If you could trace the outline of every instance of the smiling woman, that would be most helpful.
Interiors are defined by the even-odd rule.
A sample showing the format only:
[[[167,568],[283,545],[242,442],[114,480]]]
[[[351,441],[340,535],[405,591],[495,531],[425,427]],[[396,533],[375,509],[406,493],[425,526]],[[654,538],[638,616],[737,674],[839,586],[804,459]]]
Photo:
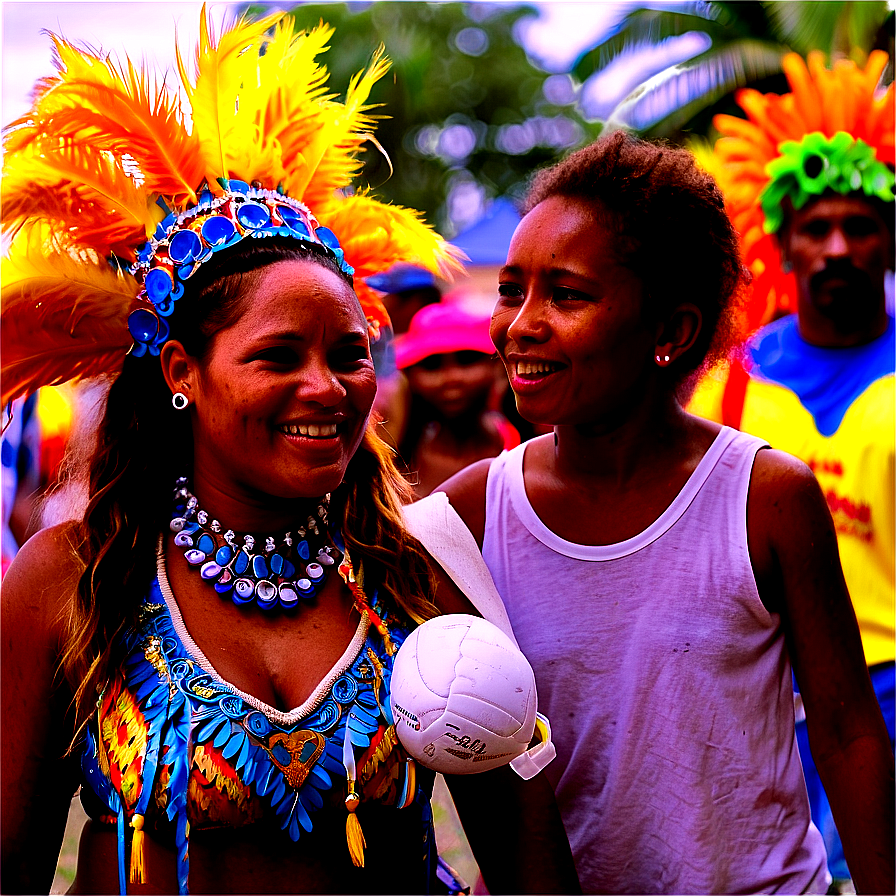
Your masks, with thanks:
[[[812,823],[795,738],[791,667],[801,687],[813,750],[841,830],[850,830],[848,865],[867,892],[893,888],[893,756],[864,663],[856,622],[839,563],[833,524],[817,481],[802,463],[753,437],[687,414],[680,403],[695,372],[725,347],[732,311],[747,279],[720,192],[688,153],[615,132],[537,174],[503,269],[490,330],[524,417],[555,429],[495,459],[472,465],[442,486],[478,540],[553,722],[558,759],[548,769],[586,893],[824,893],[828,882],[822,838]]]
[[[203,19],[195,84],[180,65],[194,128],[186,130],[179,99],[150,91],[148,78],[56,39],[59,71],[7,136],[3,223],[13,236],[4,268],[3,398],[77,376],[102,374],[112,380],[89,469],[89,503],[82,519],[40,532],[20,552],[4,580],[2,624],[2,860],[4,893],[47,891],[72,794],[78,787],[87,813],[72,892],[398,892],[421,893],[443,886],[429,805],[434,774],[412,760],[397,741],[389,700],[395,652],[418,623],[441,613],[473,613],[493,589],[487,576],[465,594],[407,527],[400,504],[410,496],[370,413],[377,385],[369,348],[389,319],[359,277],[404,260],[447,275],[456,264],[447,246],[408,210],[382,205],[365,193],[341,197],[358,167],[353,156],[370,134],[366,92],[387,67],[378,53],[341,104],[324,93],[326,71],[315,62],[332,33],[324,26],[302,34],[276,15],[257,23],[239,22],[216,41]],[[567,841],[547,782],[501,768],[451,786],[491,892],[568,892],[578,888]]]

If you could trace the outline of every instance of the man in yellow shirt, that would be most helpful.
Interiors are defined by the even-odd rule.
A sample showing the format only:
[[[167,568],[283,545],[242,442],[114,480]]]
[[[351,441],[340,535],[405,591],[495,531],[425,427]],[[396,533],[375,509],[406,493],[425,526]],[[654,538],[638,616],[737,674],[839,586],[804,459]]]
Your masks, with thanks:
[[[750,120],[720,116],[716,125],[725,136],[715,146],[716,173],[741,236],[745,258],[765,294],[758,294],[752,308],[796,310],[760,328],[747,342],[743,356],[733,361],[724,384],[707,382],[698,389],[689,409],[765,438],[772,446],[801,458],[812,468],[826,496],[836,526],[843,569],[861,630],[866,661],[893,743],[896,618],[894,574],[894,495],[896,326],[886,307],[885,276],[894,266],[893,140],[869,132],[863,121],[846,122],[842,104],[830,113],[835,89],[856,101],[853,111],[886,119],[892,135],[893,91],[875,98],[874,59],[865,71],[841,66],[841,80],[810,58],[809,71],[798,57],[789,57],[785,66],[794,93],[775,98],[746,91],[740,98]],[[803,722],[796,730],[815,822],[824,835],[834,883],[849,876],[826,797],[811,760]],[[856,88],[855,72],[863,76],[866,103]],[[866,139],[857,139],[845,129],[850,125]],[[835,128],[825,118],[840,115]],[[781,133],[786,121],[792,132]]]

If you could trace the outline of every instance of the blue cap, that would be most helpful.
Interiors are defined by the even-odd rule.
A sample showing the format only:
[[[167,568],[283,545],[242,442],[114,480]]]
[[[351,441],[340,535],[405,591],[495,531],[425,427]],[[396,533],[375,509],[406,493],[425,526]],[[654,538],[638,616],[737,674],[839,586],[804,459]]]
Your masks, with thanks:
[[[381,292],[389,294],[436,287],[435,277],[429,270],[405,263],[399,263],[394,265],[387,271],[371,275],[365,279],[365,283],[372,288]]]

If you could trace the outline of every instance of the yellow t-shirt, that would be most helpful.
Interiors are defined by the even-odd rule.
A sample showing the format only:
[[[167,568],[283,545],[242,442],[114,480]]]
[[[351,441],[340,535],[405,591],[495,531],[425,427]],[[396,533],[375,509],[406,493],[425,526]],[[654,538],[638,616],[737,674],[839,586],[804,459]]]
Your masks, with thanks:
[[[896,380],[892,372],[875,378],[855,397],[841,397],[839,407],[824,407],[820,412],[810,396],[824,393],[824,378],[794,375],[795,388],[805,389],[804,399],[818,416],[814,416],[793,389],[764,375],[779,378],[775,362],[784,351],[797,351],[793,323],[788,334],[775,334],[774,350],[752,353],[739,427],[769,442],[771,446],[800,458],[814,471],[827,500],[836,527],[842,567],[860,627],[867,665],[896,659],[896,524],[894,518],[896,427]],[[723,395],[722,380],[718,373],[699,385],[688,410],[723,423]],[[824,351],[810,346],[802,362],[816,364]],[[860,379],[854,389],[862,389]]]

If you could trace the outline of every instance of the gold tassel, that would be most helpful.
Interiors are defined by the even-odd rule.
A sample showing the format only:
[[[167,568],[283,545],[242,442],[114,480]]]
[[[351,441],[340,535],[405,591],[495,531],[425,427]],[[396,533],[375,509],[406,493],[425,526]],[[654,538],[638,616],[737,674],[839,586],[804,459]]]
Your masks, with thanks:
[[[350,790],[345,802],[348,813],[346,823],[346,837],[350,856],[355,867],[363,868],[365,863],[364,851],[366,843],[360,823],[355,811],[360,801],[357,793]]]
[[[143,830],[144,816],[140,814],[135,814],[130,824],[134,830],[131,847],[131,857],[129,883],[145,883],[144,834]]]

